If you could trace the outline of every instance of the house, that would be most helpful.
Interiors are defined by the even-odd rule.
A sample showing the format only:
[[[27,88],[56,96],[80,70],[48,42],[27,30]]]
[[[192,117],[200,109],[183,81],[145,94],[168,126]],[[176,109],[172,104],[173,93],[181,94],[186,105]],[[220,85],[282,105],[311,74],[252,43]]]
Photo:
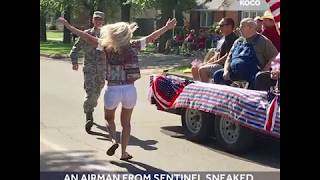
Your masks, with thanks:
[[[235,22],[236,26],[239,26],[241,19],[248,17],[253,18],[257,16],[262,16],[265,11],[269,9],[268,4],[263,0],[196,0],[197,6],[185,14],[185,17],[190,16],[190,17],[185,19],[189,19],[189,26],[190,29],[194,29],[197,31],[200,29],[209,29],[214,23],[218,23],[223,17],[228,17],[232,18]]]
[[[132,22],[134,22],[138,23],[139,28],[135,31],[134,35],[137,36],[145,36],[149,34],[150,34],[157,29],[157,21],[159,18],[160,10],[156,10],[152,8],[153,9],[138,10],[134,8],[132,8],[130,14],[131,12],[131,18]]]

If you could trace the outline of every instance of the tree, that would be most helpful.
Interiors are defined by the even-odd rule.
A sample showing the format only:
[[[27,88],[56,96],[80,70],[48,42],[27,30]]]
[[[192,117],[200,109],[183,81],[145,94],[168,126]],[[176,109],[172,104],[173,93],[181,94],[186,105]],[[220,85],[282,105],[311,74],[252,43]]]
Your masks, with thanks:
[[[40,41],[47,41],[46,30],[46,22],[45,15],[40,15]]]
[[[173,9],[175,8],[176,4],[176,0],[161,0],[160,3],[161,15],[160,22],[160,26],[166,25],[165,24],[168,19],[173,17]],[[171,31],[167,31],[164,35],[160,37],[159,41],[158,52],[163,53],[165,50],[165,45],[167,40],[171,38],[172,33]]]
[[[46,16],[47,16],[49,12],[64,12],[64,15],[67,21],[68,19],[69,23],[71,19],[72,7],[74,7],[77,3],[79,1],[75,0],[40,0],[40,39],[41,41],[45,41],[47,40],[46,35]],[[70,31],[65,28],[64,29],[63,43],[70,43],[71,41],[71,36]]]
[[[67,21],[71,23],[72,8],[77,7],[77,6],[79,2],[76,0],[54,0],[57,4],[55,8],[57,10],[64,13],[64,17]],[[71,43],[71,32],[66,28],[64,28],[63,39],[63,43]]]
[[[97,10],[105,13],[106,14],[107,7],[107,3],[106,0],[99,0],[97,3]]]
[[[127,0],[120,0],[121,12],[121,21],[129,22],[130,20],[130,16],[131,2],[127,2]]]
[[[90,27],[92,27],[93,26],[92,21],[92,19],[94,11],[101,11],[105,13],[106,14],[107,4],[107,0],[82,0],[81,2],[88,11],[89,13],[88,15],[89,19],[88,19],[90,23]],[[105,14],[105,17],[106,19],[106,15]],[[110,0],[109,2],[111,2]]]
[[[40,41],[47,41],[46,32],[46,17],[48,13],[57,7],[57,3],[53,0],[40,0]]]
[[[56,2],[56,5],[54,9],[60,12],[63,12],[64,16],[65,19],[72,24],[71,19],[72,15],[74,10],[78,8],[82,8],[81,5],[82,2],[84,6],[86,1],[87,4],[88,2],[91,3],[91,2],[95,3],[97,1],[89,0],[81,0],[83,1],[77,0],[52,0]],[[71,32],[66,28],[64,28],[63,39],[63,43],[71,43]],[[93,10],[92,13],[93,15]]]
[[[89,13],[88,15],[89,17],[88,21],[90,22],[90,27],[94,26],[93,25],[91,20],[94,12],[95,2],[97,1],[93,0],[82,0],[82,4],[85,6]]]
[[[71,43],[71,32],[66,28],[64,28],[63,39],[63,43]],[[64,12],[64,17],[69,23],[71,19],[71,6],[69,5],[65,7]]]
[[[173,10],[175,9],[178,14],[182,13],[182,11],[190,9],[196,5],[196,0],[128,0],[128,2],[130,2],[136,6],[140,7],[141,10],[148,8],[152,8],[159,9],[161,10],[161,14],[160,18],[159,23],[158,25],[161,27],[165,25],[165,24],[168,19],[173,17]],[[168,39],[171,38],[172,32],[173,31],[169,31],[164,34],[164,35],[160,37],[159,43],[159,47],[158,51],[160,52],[164,52],[165,44]],[[183,19],[181,18],[176,19],[179,20],[178,24],[183,24]]]

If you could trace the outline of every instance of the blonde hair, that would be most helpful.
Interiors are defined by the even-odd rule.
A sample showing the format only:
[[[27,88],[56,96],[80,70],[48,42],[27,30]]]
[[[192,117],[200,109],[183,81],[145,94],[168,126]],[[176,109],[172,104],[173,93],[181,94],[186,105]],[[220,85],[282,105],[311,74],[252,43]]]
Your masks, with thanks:
[[[101,36],[100,38],[102,39],[101,46],[114,49],[114,51],[119,51],[120,48],[123,47],[129,46],[131,38],[133,37],[133,33],[138,27],[137,23],[134,23],[136,22],[130,24],[126,22],[119,22],[112,24],[108,24],[102,27],[101,30]]]

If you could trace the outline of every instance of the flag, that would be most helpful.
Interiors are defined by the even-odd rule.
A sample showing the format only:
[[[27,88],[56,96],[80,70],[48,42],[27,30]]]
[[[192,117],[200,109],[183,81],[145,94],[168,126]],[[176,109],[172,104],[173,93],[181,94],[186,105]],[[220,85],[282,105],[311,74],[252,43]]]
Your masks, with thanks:
[[[151,93],[158,105],[159,105],[158,108],[162,110],[170,108],[185,86],[190,83],[190,82],[182,78],[181,78],[174,76],[166,76],[160,75],[162,76],[157,76],[153,77],[153,79],[151,83]]]
[[[269,134],[280,136],[280,106],[278,103],[276,107],[270,105],[274,97],[274,96],[268,98],[268,93],[265,91],[260,91],[238,88],[224,85],[196,82],[186,86],[175,101],[173,105],[174,108],[186,108],[193,109],[229,118],[231,120],[253,129]],[[271,109],[267,107],[273,107],[271,124],[267,122],[267,114],[270,114]],[[267,131],[266,124],[268,124],[268,129]]]
[[[278,108],[279,108],[278,100],[278,96],[275,96],[272,101],[267,110],[267,118],[264,129],[268,131],[273,131],[274,126]]]
[[[267,4],[268,2],[269,8],[270,10],[272,14],[273,14],[277,29],[280,35],[280,30],[279,32],[280,26],[280,0],[266,0]]]
[[[274,58],[276,59],[273,59],[271,63],[271,67],[273,71],[280,71],[280,53],[278,53],[278,55]]]

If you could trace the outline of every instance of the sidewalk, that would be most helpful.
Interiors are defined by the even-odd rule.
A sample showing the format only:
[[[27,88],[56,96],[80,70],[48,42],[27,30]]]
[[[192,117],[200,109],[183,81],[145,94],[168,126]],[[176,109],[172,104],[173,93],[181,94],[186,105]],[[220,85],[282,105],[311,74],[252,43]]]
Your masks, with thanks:
[[[169,69],[177,67],[182,66],[190,65],[192,61],[195,57],[187,57],[179,55],[168,55],[153,53],[155,54],[142,54],[138,55],[140,64],[141,71],[153,73],[161,72],[165,69]],[[64,57],[64,56],[57,58],[53,58],[47,55],[40,54],[40,57],[46,57],[46,59],[56,60],[63,61],[67,61],[71,62],[69,57]],[[83,64],[83,58],[79,58],[79,64]]]

